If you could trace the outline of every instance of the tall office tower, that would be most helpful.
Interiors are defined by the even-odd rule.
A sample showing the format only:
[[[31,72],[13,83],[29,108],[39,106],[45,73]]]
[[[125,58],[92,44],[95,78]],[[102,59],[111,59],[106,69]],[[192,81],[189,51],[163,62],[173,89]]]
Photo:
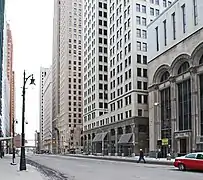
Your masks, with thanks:
[[[50,67],[46,74],[45,79],[44,77],[43,92],[43,144],[44,150],[51,152],[52,152],[52,71],[51,67]]]
[[[92,151],[106,154],[110,153],[127,155],[137,153],[141,147],[144,151],[148,151],[148,108],[147,61],[147,26],[154,18],[158,16],[163,9],[171,4],[171,1],[161,0],[109,0],[107,5],[108,9],[108,85],[108,114],[95,119],[94,121],[88,121],[86,125],[87,131],[88,136],[84,138],[90,140],[89,136],[93,135],[91,147]],[[105,25],[105,22],[100,11],[104,7],[102,3],[95,1],[96,5],[92,7],[97,12],[99,20],[99,26]],[[104,52],[104,46],[99,49],[98,53]],[[97,62],[96,69],[102,68]],[[89,25],[91,21],[91,17],[89,14]],[[91,34],[86,38],[89,40],[92,34]],[[98,35],[95,40],[100,40]]]
[[[10,24],[8,22],[7,24],[7,73],[8,79],[10,86],[10,117],[10,134],[12,135],[13,130],[12,129],[12,124],[15,117],[15,81],[14,76],[15,74],[13,70],[13,46],[12,33],[10,28]]]
[[[58,152],[66,152],[78,149],[80,149],[80,139],[82,127],[82,68],[82,41],[82,28],[83,0],[62,0],[60,1],[55,1],[54,33],[53,52],[53,109],[53,131],[54,137],[57,141],[54,141],[58,148]]]
[[[83,124],[85,135],[86,131],[97,126],[96,123],[96,119],[101,116],[108,112],[108,45],[107,47],[108,41],[108,30],[107,23],[108,25],[107,12],[107,4],[108,4],[107,0],[100,0],[96,1],[90,0],[86,0],[84,4],[84,71],[83,82],[84,100],[83,117],[84,121]]]
[[[45,68],[41,67],[40,70],[40,104],[39,108],[40,106],[39,114],[40,118],[39,116],[40,122],[40,149],[42,150],[44,149],[43,145],[44,139],[44,99],[43,95],[44,89],[44,81],[46,74],[47,76],[48,68]]]
[[[59,87],[60,79],[60,70],[59,65],[60,67],[60,57],[59,48],[60,40],[59,42],[60,32],[60,6],[61,8],[60,0],[55,0],[54,3],[54,9],[53,28],[53,39],[52,66],[52,137],[53,141],[52,146],[52,151],[53,153],[57,153],[59,148],[57,148],[57,146],[59,142],[56,142],[57,135],[55,131],[56,131],[56,127],[57,119],[59,112],[59,95],[60,91]]]

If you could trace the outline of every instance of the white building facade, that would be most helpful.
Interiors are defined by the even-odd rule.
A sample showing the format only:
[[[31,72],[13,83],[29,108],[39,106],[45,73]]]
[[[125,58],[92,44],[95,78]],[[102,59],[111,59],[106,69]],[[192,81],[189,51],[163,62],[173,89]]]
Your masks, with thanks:
[[[43,150],[44,148],[43,144],[44,140],[44,99],[43,95],[44,89],[44,81],[46,74],[47,76],[48,68],[45,68],[41,67],[40,70],[40,95],[39,99],[40,97],[40,107],[39,105],[40,109],[39,112],[40,128],[40,149]]]
[[[96,42],[97,51],[97,57],[85,51],[87,57],[87,61],[84,56],[84,62],[87,62],[87,67],[84,66],[84,79],[86,71],[91,78],[91,68],[92,63],[88,61],[88,57],[92,57],[93,63],[96,58],[96,81],[88,86],[88,82],[92,78],[87,79],[87,88],[84,80],[84,87],[87,91],[86,95],[84,90],[84,98],[87,109],[83,109],[90,112],[87,117],[84,117],[84,128],[88,141],[92,141],[90,150],[96,152],[120,154],[129,155],[139,151],[140,147],[148,152],[148,91],[147,52],[148,51],[147,44],[147,25],[160,14],[160,12],[171,4],[171,1],[159,0],[149,0],[145,1],[141,0],[111,0],[107,1],[95,1],[87,3],[86,8],[89,10],[87,22],[89,26],[87,38],[88,45],[84,44],[90,51],[92,43]],[[95,94],[96,100],[99,106],[108,102],[108,114],[98,114],[93,118],[88,118],[91,114],[91,102],[91,93],[91,85],[94,89],[94,86],[98,87]],[[101,70],[106,69],[104,60],[98,58],[100,55],[107,56],[108,65],[107,69],[108,73],[108,91],[106,91],[102,84],[104,84],[103,77],[106,73]],[[90,33],[91,26],[94,27],[94,20],[91,19],[91,10],[97,14],[92,16],[97,18],[96,29],[96,37],[94,33]],[[101,97],[106,92],[108,93],[108,101],[104,101]],[[105,15],[104,7],[107,7],[107,25]],[[107,37],[102,36],[107,26]],[[106,38],[108,38],[107,45],[103,44]],[[97,38],[91,40],[92,36]],[[105,55],[106,47],[108,50]],[[89,64],[89,73],[88,70],[88,62]],[[96,138],[100,135],[101,138]],[[99,112],[99,107],[97,107]]]
[[[44,79],[43,90],[43,144],[44,150],[46,150],[50,152],[52,152],[52,68],[50,67]]]
[[[150,147],[150,151],[162,150],[162,154],[165,155],[170,152],[185,154],[196,150],[203,151],[203,106],[202,104],[203,82],[203,17],[201,11],[203,7],[203,0],[177,0],[153,22],[149,25],[148,30],[149,59],[148,66],[148,73],[151,75],[148,77],[149,89],[149,125]]]
[[[82,149],[81,148],[82,116],[82,57],[83,59],[82,51],[83,47],[82,46],[83,41],[82,39],[83,21],[82,17],[83,11],[83,0],[63,0],[59,1],[55,0],[55,10],[54,25],[56,25],[54,28],[53,66],[53,110],[53,126],[52,130],[55,134],[56,142],[57,146],[56,151],[65,153],[69,151],[73,151]]]

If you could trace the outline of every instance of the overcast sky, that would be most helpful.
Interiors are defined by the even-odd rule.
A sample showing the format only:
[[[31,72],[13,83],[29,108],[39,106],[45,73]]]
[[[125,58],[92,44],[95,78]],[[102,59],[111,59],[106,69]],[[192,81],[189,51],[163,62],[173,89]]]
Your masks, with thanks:
[[[27,85],[28,89],[26,91],[26,120],[28,121],[28,125],[26,125],[26,139],[30,140],[28,144],[34,144],[34,134],[35,130],[39,130],[39,80],[40,66],[47,67],[51,66],[52,58],[52,34],[53,26],[52,28],[53,20],[53,0],[6,0],[6,9],[7,19],[10,23],[13,37],[14,57],[13,61],[14,61],[15,78],[16,82],[15,84],[16,92],[16,118],[18,121],[17,132],[21,132],[22,104],[22,94],[23,72],[25,68],[28,76],[33,73],[36,80],[36,87],[28,86]]]

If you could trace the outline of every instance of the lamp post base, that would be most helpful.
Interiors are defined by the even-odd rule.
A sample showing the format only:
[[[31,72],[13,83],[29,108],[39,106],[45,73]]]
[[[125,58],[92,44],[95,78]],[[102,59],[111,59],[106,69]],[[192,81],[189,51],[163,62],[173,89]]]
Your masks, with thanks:
[[[13,163],[9,163],[12,165],[16,165],[18,164],[11,162]]]
[[[20,162],[20,171],[26,170],[26,164],[25,151],[25,147],[21,147],[21,151]]]

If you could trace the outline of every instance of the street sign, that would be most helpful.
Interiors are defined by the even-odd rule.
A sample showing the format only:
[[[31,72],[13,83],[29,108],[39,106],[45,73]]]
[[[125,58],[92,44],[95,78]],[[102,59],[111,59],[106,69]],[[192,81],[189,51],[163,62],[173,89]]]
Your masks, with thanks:
[[[162,138],[162,145],[168,145],[168,138],[164,138],[163,140]]]

